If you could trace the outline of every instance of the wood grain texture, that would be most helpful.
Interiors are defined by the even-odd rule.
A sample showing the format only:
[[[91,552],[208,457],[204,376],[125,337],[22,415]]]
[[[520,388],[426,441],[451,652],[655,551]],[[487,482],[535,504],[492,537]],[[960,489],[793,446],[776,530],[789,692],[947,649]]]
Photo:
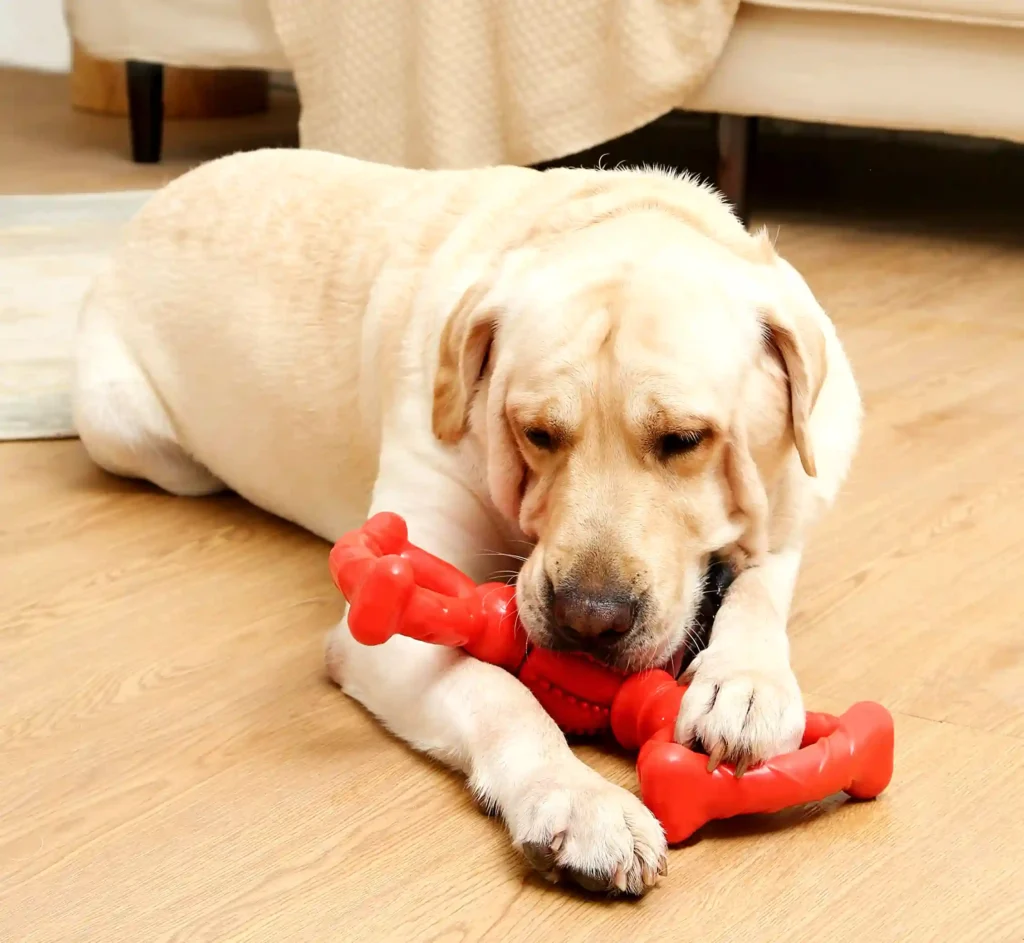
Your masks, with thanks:
[[[494,821],[477,812],[457,777],[406,750],[324,680],[322,637],[342,608],[327,576],[325,544],[230,497],[186,501],[104,475],[90,465],[77,442],[2,444],[0,463],[0,940],[21,943],[388,941],[641,941],[659,939],[767,943],[1019,943],[1024,937],[1024,660],[1022,654],[1024,479],[1024,339],[1019,300],[1024,293],[1024,247],[970,232],[913,231],[914,227],[779,217],[781,250],[803,271],[838,323],[864,390],[868,413],[863,446],[844,497],[810,544],[792,625],[794,658],[811,707],[836,710],[863,696],[882,699],[897,713],[897,758],[894,784],[877,802],[824,804],[708,827],[700,839],[671,853],[668,879],[640,903],[605,903],[550,887],[529,875]],[[66,151],[43,175],[50,183],[122,180],[117,165]],[[628,761],[584,746],[587,760],[624,784],[633,781]]]
[[[803,576],[792,623],[798,675],[809,689],[840,698],[873,697],[910,714],[1024,737],[1024,636],[1018,620],[1024,595],[1018,576],[1024,572],[1024,437],[1024,399],[1020,387],[1024,348],[1019,299],[1024,285],[1024,252],[1015,245],[960,245],[950,240],[864,233],[834,248],[833,260],[844,256],[873,276],[851,291],[851,264],[830,265],[823,250],[831,242],[829,226],[790,227],[780,246],[807,273],[841,328],[862,387],[867,415],[863,446],[841,501],[817,532]],[[872,657],[857,653],[836,661],[836,650],[868,644]]]

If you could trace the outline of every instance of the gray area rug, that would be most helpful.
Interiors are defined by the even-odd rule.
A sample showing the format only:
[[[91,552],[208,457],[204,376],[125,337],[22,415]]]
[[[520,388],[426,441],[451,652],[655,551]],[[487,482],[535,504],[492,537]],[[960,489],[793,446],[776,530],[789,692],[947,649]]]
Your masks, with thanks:
[[[74,437],[70,401],[75,326],[80,305],[92,279],[116,246],[124,225],[151,195],[151,190],[108,193],[0,197],[0,440]]]

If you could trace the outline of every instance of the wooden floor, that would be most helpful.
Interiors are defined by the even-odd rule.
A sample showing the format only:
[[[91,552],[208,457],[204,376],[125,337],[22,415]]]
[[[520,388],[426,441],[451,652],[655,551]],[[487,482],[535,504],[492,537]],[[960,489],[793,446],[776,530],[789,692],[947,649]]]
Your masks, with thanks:
[[[320,643],[341,608],[327,576],[325,545],[231,498],[186,501],[105,476],[90,466],[77,442],[0,446],[0,941],[94,943],[169,941],[650,941],[833,943],[1008,943],[1024,939],[1024,325],[1024,246],[990,232],[971,214],[931,229],[887,202],[875,215],[772,216],[783,252],[807,275],[845,338],[863,387],[868,415],[862,452],[839,506],[817,532],[800,585],[792,627],[794,658],[811,707],[837,710],[862,697],[882,700],[897,717],[897,763],[892,788],[873,804],[827,804],[708,828],[700,840],[671,853],[669,877],[641,903],[599,903],[535,881],[509,849],[498,823],[477,813],[456,777],[409,753],[324,680]],[[82,119],[74,136],[59,132],[52,87],[45,114],[31,113],[15,134],[21,164],[0,157],[4,186],[43,189],[151,185],[125,161],[122,135],[101,119]],[[629,765],[586,748],[584,755],[612,777],[630,782]],[[230,126],[202,131],[235,147]],[[10,96],[0,126],[10,130]]]
[[[125,118],[97,116],[73,111],[69,108],[68,77],[0,68],[0,194],[146,189],[158,187],[197,164],[232,151],[267,146],[294,146],[297,142],[298,105],[295,96],[279,89],[272,92],[271,107],[268,113],[221,121],[168,121],[165,126],[162,163],[140,166],[131,162],[128,126]]]

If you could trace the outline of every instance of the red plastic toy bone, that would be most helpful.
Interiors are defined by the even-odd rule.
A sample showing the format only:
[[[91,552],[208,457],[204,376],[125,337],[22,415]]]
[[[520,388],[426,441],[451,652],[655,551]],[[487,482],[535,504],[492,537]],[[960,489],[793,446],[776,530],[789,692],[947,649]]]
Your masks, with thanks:
[[[626,749],[639,749],[637,768],[641,797],[662,824],[669,842],[681,842],[710,820],[746,813],[771,812],[844,792],[861,800],[875,797],[887,787],[893,771],[894,732],[892,716],[881,704],[860,701],[840,716],[808,712],[801,749],[772,759],[737,778],[728,764],[707,772],[707,757],[671,741],[673,727],[685,689],[667,672],[653,669],[627,677],[584,656],[532,648],[518,620],[513,587],[498,583],[477,585],[457,569],[409,543],[405,522],[397,515],[382,512],[339,540],[330,553],[331,576],[350,604],[348,626],[354,637],[363,644],[381,644],[397,633],[440,645],[460,646],[476,658],[501,666],[516,674],[566,733],[594,734],[609,730]]]

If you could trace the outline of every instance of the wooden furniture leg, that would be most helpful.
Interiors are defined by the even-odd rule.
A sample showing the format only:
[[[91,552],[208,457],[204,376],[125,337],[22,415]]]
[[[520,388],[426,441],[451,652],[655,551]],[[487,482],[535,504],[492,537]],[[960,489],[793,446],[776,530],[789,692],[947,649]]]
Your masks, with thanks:
[[[733,205],[737,214],[745,224],[749,223],[749,179],[757,127],[756,118],[722,114],[717,116],[716,129],[718,160],[717,164],[716,185]]]

